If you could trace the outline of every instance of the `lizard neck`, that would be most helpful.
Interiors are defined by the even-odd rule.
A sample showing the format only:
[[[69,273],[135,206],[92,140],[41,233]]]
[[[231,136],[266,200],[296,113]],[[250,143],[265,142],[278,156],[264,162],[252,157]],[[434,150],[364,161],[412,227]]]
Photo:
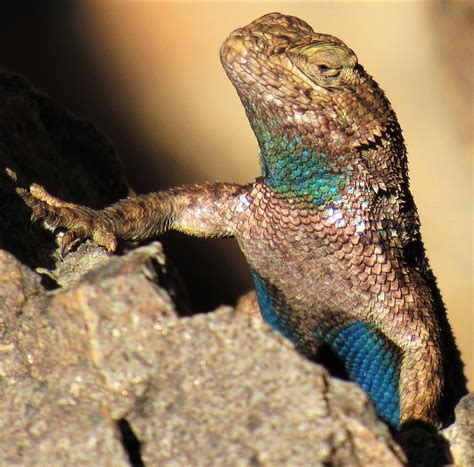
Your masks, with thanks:
[[[345,155],[330,153],[318,139],[311,139],[296,127],[285,128],[275,119],[265,119],[248,112],[249,120],[259,143],[261,168],[263,180],[275,192],[283,198],[294,199],[316,208],[323,209],[341,198],[341,193],[348,182],[351,168]]]

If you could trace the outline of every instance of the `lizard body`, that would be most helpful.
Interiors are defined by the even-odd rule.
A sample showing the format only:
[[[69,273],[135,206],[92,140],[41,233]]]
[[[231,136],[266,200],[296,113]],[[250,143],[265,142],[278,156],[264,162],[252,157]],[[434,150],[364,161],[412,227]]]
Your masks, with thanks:
[[[407,422],[416,420],[439,426],[450,421],[454,405],[465,392],[465,381],[460,360],[436,283],[424,253],[416,208],[410,193],[405,146],[397,118],[382,90],[358,63],[355,53],[336,37],[315,32],[299,18],[271,13],[233,32],[221,47],[221,62],[240,97],[259,144],[262,176],[250,185],[219,183],[184,187],[128,198],[100,211],[60,201],[37,185],[17,190],[33,210],[33,219],[42,218],[49,226],[69,229],[63,238],[64,248],[76,238],[91,237],[112,252],[118,239],[147,239],[172,228],[192,235],[236,238],[250,266],[263,318],[292,341],[301,352],[312,358],[325,343],[343,363],[349,376],[367,392],[381,417],[395,429]]]

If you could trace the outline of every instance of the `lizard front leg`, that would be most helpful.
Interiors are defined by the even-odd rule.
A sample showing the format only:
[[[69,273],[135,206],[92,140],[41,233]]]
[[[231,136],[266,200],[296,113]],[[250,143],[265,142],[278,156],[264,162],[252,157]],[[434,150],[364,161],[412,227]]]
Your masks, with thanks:
[[[206,237],[220,237],[233,236],[239,195],[245,192],[245,188],[238,184],[222,183],[214,183],[175,188],[145,195],[134,196],[123,199],[102,210],[96,210],[83,206],[63,201],[51,195],[42,187],[36,184],[31,185],[30,191],[18,187],[17,192],[32,210],[32,220],[42,219],[51,229],[61,227],[67,229],[60,245],[63,253],[75,239],[91,238],[110,252],[116,251],[117,239],[134,240],[142,240],[159,235],[169,230],[178,230],[192,235]]]
[[[379,327],[384,342],[379,352],[386,359],[388,355],[392,353],[391,364],[386,368],[390,370],[395,369],[395,373],[399,372],[398,384],[399,424],[401,426],[410,421],[421,421],[439,427],[440,422],[438,418],[440,398],[443,390],[443,363],[440,348],[440,331],[434,322],[429,322],[428,318],[432,313],[432,304],[419,295],[419,291],[407,289],[407,294],[405,298],[405,309],[399,311],[405,322],[414,323],[401,330],[397,324],[399,317],[388,314]],[[375,398],[377,404],[385,395],[380,393]],[[397,351],[392,347],[392,343],[401,350],[396,358]],[[380,375],[382,380],[387,380],[386,373]],[[373,381],[372,388],[377,387],[378,381]]]
[[[332,348],[343,362],[350,378],[358,383],[367,393],[372,400],[380,416],[392,426],[398,429],[407,422],[419,420],[437,426],[439,422],[437,415],[439,400],[442,389],[442,371],[441,356],[434,340],[420,324],[419,333],[402,333],[393,327],[381,327],[368,320],[359,320],[348,326],[339,327],[321,336]]]
[[[417,420],[439,427],[441,422],[438,418],[440,398],[443,390],[443,372],[441,355],[438,344],[432,336],[425,335],[414,339],[409,338],[405,344],[400,371],[400,424]]]

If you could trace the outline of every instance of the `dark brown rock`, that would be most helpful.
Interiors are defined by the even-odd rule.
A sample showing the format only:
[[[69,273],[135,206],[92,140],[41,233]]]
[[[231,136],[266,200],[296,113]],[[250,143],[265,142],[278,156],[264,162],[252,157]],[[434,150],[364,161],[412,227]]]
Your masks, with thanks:
[[[42,230],[30,227],[29,220],[30,212],[14,191],[15,186],[28,187],[32,182],[40,183],[57,196],[95,208],[103,207],[131,193],[122,174],[121,164],[112,145],[90,122],[77,118],[34,89],[25,79],[7,72],[0,72],[0,226],[0,248],[8,250],[23,262],[32,266],[53,266],[51,255],[55,248],[51,235]]]

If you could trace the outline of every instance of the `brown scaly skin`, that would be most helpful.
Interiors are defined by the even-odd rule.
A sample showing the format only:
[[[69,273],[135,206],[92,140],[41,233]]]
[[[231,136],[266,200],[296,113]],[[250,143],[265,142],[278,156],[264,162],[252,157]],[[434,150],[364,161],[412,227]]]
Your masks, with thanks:
[[[451,422],[453,406],[466,391],[462,365],[421,240],[417,213],[408,186],[407,161],[402,134],[394,112],[383,92],[358,63],[356,55],[340,39],[314,32],[306,23],[294,17],[271,13],[232,33],[221,48],[221,61],[241,99],[261,147],[262,178],[244,187],[234,184],[209,184],[178,188],[122,200],[101,211],[62,202],[37,185],[17,190],[33,211],[33,219],[43,219],[48,226],[68,229],[62,241],[65,250],[75,238],[91,237],[110,251],[115,251],[118,238],[138,240],[153,237],[173,228],[193,235],[213,237],[235,236],[255,277],[262,315],[307,355],[314,356],[324,342],[345,362],[347,371],[367,390],[382,417],[395,428],[414,420],[438,426]]]

